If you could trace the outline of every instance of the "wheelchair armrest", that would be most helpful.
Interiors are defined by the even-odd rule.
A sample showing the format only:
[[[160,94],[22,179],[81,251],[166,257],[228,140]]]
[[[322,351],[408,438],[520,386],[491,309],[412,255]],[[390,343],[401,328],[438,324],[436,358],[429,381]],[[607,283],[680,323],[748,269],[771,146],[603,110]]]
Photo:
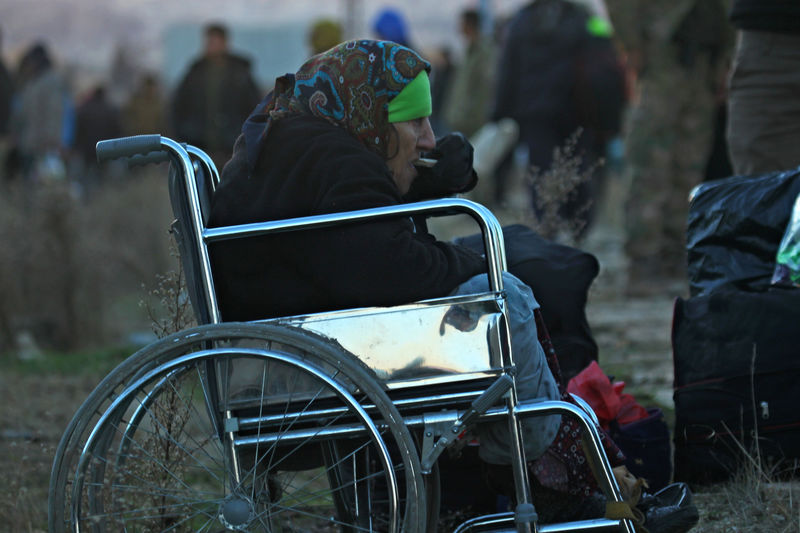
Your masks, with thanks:
[[[312,229],[393,217],[422,215],[427,217],[463,214],[469,215],[477,222],[481,229],[488,268],[490,288],[494,291],[502,291],[502,273],[506,268],[506,263],[502,229],[495,216],[483,205],[462,198],[448,198],[390,206],[273,221],[212,228],[204,230],[204,239],[209,243],[238,238],[261,236],[269,234]]]

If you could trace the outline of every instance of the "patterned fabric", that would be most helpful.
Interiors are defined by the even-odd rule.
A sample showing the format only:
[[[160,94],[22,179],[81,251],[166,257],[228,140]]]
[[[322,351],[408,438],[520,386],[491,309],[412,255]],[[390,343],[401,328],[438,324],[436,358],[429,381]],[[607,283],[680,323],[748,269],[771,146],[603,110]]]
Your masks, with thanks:
[[[555,439],[546,452],[535,460],[528,462],[528,469],[534,483],[561,493],[587,498],[597,491],[598,487],[582,446],[579,423],[571,417],[562,417],[561,425]],[[536,309],[535,313],[536,323],[540,343],[544,349],[550,369],[561,391],[561,401],[576,403],[567,391],[561,373],[556,353],[544,323],[540,310]],[[624,464],[625,457],[618,447],[602,429],[598,428],[603,446],[612,466]]]
[[[430,72],[430,64],[410,49],[389,41],[355,40],[345,42],[321,54],[312,57],[294,74],[288,74],[277,79],[273,91],[262,101],[243,126],[250,167],[254,168],[261,146],[269,133],[271,123],[288,116],[301,114],[317,116],[345,129],[371,150],[386,158],[388,134],[388,103],[422,71]]]

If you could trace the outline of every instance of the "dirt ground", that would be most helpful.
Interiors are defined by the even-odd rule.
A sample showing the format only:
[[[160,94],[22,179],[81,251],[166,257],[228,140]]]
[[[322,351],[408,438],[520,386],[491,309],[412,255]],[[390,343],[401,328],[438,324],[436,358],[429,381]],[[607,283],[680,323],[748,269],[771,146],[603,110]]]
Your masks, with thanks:
[[[0,378],[0,477],[3,481],[0,497],[0,531],[19,532],[47,531],[47,491],[52,459],[61,434],[77,408],[99,380],[94,377],[20,374],[15,372],[4,372]]]

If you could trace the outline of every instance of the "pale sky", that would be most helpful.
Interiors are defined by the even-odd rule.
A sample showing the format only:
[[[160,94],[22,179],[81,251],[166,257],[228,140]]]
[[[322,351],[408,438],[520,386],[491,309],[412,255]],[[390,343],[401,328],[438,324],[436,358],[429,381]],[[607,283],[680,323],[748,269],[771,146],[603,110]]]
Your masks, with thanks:
[[[332,17],[344,21],[348,5],[355,6],[356,18],[355,25],[361,29],[362,36],[368,36],[370,22],[381,8],[391,6],[400,9],[407,17],[413,38],[421,48],[457,43],[457,15],[464,8],[485,5],[500,16],[509,14],[527,0],[188,0],[1,0],[0,5],[0,28],[3,34],[3,52],[6,57],[17,54],[37,39],[43,38],[68,61],[86,57],[90,63],[109,53],[117,40],[143,49],[142,61],[154,61],[157,54],[153,52],[163,38],[163,32],[176,23],[201,23],[213,19],[236,25],[268,27],[288,23],[309,23],[318,17]]]
[[[9,67],[14,68],[21,54],[37,40],[44,40],[58,66],[69,69],[79,91],[98,81],[105,81],[116,49],[122,47],[138,69],[156,71],[168,86],[180,78],[188,63],[200,50],[202,25],[212,20],[223,22],[231,28],[233,48],[252,58],[257,79],[267,85],[278,75],[294,70],[307,54],[305,35],[310,24],[319,17],[334,18],[346,24],[349,13],[356,34],[345,37],[374,37],[369,27],[379,11],[390,6],[400,10],[408,21],[413,46],[424,55],[440,47],[447,46],[457,58],[463,46],[458,33],[458,15],[465,8],[487,7],[495,17],[507,17],[529,0],[101,0],[0,0],[0,30],[2,34],[2,55]]]

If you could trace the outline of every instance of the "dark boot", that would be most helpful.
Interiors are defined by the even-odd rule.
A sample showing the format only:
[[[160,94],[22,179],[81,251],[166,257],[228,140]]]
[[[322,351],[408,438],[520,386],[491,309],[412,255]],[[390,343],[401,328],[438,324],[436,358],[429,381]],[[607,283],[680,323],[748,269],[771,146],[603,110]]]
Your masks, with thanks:
[[[643,512],[645,516],[644,527],[651,533],[683,533],[690,530],[699,520],[699,513],[697,507],[693,504],[691,491],[685,483],[673,483],[651,495],[645,492],[636,507]]]

